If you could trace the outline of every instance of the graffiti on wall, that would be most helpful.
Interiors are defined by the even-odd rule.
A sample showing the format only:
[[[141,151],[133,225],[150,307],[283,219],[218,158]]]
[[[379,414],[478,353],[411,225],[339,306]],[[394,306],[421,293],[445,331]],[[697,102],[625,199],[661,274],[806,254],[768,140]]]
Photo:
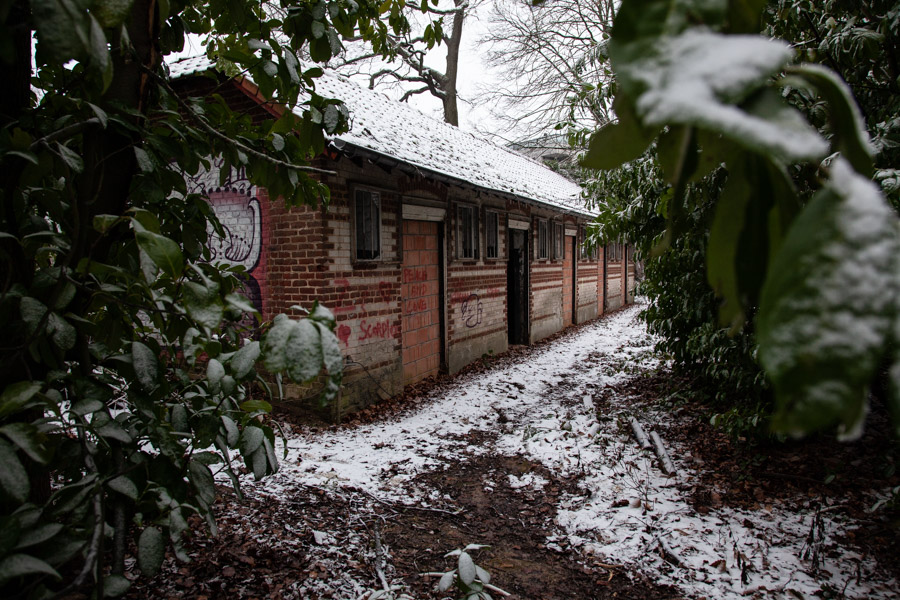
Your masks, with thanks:
[[[336,329],[336,334],[340,342],[348,346],[355,333],[357,340],[361,342],[376,339],[388,339],[399,335],[399,325],[390,319],[374,320],[370,318],[369,310],[365,302],[354,302],[351,292],[351,282],[345,278],[338,278],[333,280],[332,285],[337,297],[332,312],[337,316],[350,321],[339,324]],[[396,282],[388,281],[378,281],[375,300],[382,303],[388,303],[394,301],[396,296],[395,292]],[[372,310],[377,310],[377,306]]]
[[[472,293],[461,303],[461,318],[466,327],[471,328],[476,327],[482,323],[483,315],[483,305],[477,293]]]
[[[210,169],[201,168],[196,175],[186,177],[187,193],[197,193],[206,197],[222,227],[221,235],[211,225],[207,226],[211,253],[211,261],[244,267],[246,273],[244,282],[245,294],[257,310],[261,312],[263,307],[262,295],[256,271],[259,266],[263,251],[261,206],[257,197],[257,188],[249,180],[245,168],[233,168],[223,181],[221,171],[223,159],[210,160]]]

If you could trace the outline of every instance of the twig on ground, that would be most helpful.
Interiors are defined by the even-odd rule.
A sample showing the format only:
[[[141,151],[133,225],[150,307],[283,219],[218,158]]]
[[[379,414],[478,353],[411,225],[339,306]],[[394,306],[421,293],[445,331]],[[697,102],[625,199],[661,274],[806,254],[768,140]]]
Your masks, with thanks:
[[[387,501],[378,497],[363,489],[359,488],[349,488],[361,492],[377,502],[396,511],[413,510],[431,512],[453,516],[458,516],[463,512],[462,508],[455,511],[450,511],[442,509],[409,505]]]

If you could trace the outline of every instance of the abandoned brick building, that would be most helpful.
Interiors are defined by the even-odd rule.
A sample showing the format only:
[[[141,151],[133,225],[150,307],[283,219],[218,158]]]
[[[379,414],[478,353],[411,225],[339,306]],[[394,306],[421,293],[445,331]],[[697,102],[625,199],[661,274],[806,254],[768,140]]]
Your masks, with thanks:
[[[630,248],[618,243],[591,251],[582,245],[586,225],[594,216],[584,208],[579,186],[536,161],[442,122],[337,75],[327,72],[316,84],[319,95],[341,99],[351,111],[351,130],[330,140],[329,152],[316,161],[335,175],[317,175],[332,191],[328,207],[287,208],[234,172],[223,187],[216,171],[202,174],[190,181],[195,190],[205,192],[228,235],[216,242],[216,259],[245,266],[249,274],[247,293],[265,319],[318,300],[334,313],[346,367],[342,395],[330,408],[333,420],[382,398],[399,394],[405,386],[441,372],[453,373],[486,354],[505,352],[511,344],[530,344],[571,325],[591,320],[632,300],[635,273]],[[183,93],[203,92],[198,75],[211,70],[214,64],[203,56],[179,61],[169,67]],[[218,90],[229,102],[259,102],[259,110],[271,110],[248,79],[219,77]],[[287,386],[287,397],[302,395],[302,388]]]

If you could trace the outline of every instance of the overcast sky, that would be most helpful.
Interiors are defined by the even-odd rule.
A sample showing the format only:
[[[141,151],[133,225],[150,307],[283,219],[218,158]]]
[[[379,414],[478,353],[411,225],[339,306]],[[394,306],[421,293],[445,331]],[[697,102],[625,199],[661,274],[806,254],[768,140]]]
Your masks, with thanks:
[[[484,3],[468,16],[464,26],[458,74],[458,106],[461,130],[492,134],[500,129],[493,121],[489,108],[478,101],[479,88],[489,87],[491,82],[491,70],[482,60],[477,41],[487,26],[487,15],[489,6]],[[408,103],[423,112],[439,120],[443,120],[442,101],[429,94],[425,93],[411,97]],[[205,52],[205,48],[200,45],[200,36],[188,35],[183,51],[169,56],[167,60],[175,60],[187,56],[194,56]],[[427,65],[443,73],[446,69],[446,45],[435,46],[427,57]],[[395,99],[399,99],[403,91],[379,86],[378,90]],[[356,79],[362,85],[367,85],[367,78]],[[445,17],[445,27],[449,29],[450,25],[449,17]]]

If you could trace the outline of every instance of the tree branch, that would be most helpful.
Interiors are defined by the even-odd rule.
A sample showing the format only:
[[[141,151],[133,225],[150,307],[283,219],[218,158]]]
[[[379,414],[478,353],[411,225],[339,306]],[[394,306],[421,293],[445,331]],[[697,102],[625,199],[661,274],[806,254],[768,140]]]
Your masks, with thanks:
[[[336,175],[336,172],[305,165],[299,165],[280,160],[257,150],[223,134],[210,125],[203,119],[173,90],[166,80],[151,71],[152,75],[157,78],[160,84],[175,98],[177,102],[203,130],[226,143],[258,158],[288,169],[331,175]]]

